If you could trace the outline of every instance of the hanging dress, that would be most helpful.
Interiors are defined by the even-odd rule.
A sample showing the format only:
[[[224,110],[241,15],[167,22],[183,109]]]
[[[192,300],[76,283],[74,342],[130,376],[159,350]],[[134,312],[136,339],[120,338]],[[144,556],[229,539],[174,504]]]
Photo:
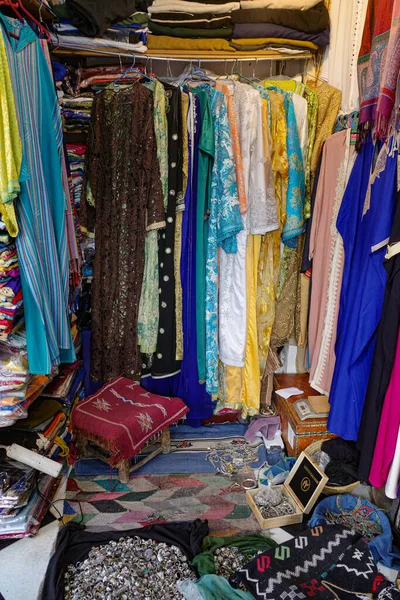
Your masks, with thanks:
[[[373,456],[383,405],[393,371],[394,362],[397,357],[396,347],[398,332],[400,328],[400,199],[400,192],[397,196],[397,210],[392,229],[387,253],[384,264],[388,277],[386,287],[381,319],[377,331],[377,339],[369,379],[357,444],[363,457],[359,467],[359,476],[363,481],[367,481]]]
[[[84,225],[96,233],[96,250],[94,263],[92,299],[92,376],[94,380],[107,381],[118,375],[138,380],[143,366],[137,339],[138,316],[144,269],[145,232],[165,227],[165,214],[153,118],[153,93],[141,84],[134,84],[125,89],[116,91],[111,87],[96,95],[92,106],[91,123],[86,156],[86,177],[89,188],[84,184],[81,202],[81,218]]]
[[[341,271],[338,269],[338,276],[334,275],[334,289],[330,290],[330,277],[335,246],[338,235],[336,227],[336,221],[345,188],[349,163],[352,159],[354,147],[350,145],[350,130],[344,130],[331,136],[324,145],[322,161],[314,207],[310,238],[309,257],[312,261],[312,282],[308,334],[311,367],[310,376],[310,384],[323,394],[329,394],[330,382],[335,362],[334,348],[337,314],[333,305],[335,297],[339,297],[341,284]],[[329,318],[329,338],[324,334],[324,330],[328,325]],[[336,312],[336,316],[331,316],[331,312]]]
[[[71,332],[68,307],[69,295],[69,273],[66,225],[66,202],[62,179],[62,127],[58,102],[50,72],[38,38],[29,25],[0,15],[0,25],[6,49],[23,149],[23,171],[20,178],[21,191],[16,206],[17,219],[19,231],[16,241],[19,259],[24,302],[29,370],[33,374],[49,374],[52,366],[61,362],[75,362],[75,352]]]
[[[386,245],[390,235],[394,214],[397,186],[397,151],[389,156],[387,146],[383,146],[377,159],[375,169],[370,178],[365,175],[371,172],[375,148],[370,138],[364,145],[356,161],[341,207],[337,221],[337,228],[343,240],[345,260],[339,312],[336,347],[336,362],[329,399],[331,407],[328,423],[328,430],[348,440],[357,440],[359,428],[376,339],[376,330],[381,314],[387,274],[383,266]]]

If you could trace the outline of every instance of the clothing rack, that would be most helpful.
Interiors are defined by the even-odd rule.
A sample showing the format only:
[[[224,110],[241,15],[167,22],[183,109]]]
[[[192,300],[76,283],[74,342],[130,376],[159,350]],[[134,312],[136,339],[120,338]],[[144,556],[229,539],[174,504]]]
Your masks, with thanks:
[[[142,59],[175,62],[189,62],[195,60],[200,59],[206,62],[239,62],[270,61],[272,62],[298,60],[309,60],[314,56],[310,53],[303,53],[299,55],[290,55],[286,56],[280,55],[265,55],[261,54],[256,56],[253,54],[249,56],[244,56],[246,53],[237,52],[235,56],[229,53],[220,53],[221,55],[214,59],[216,52],[209,52],[205,53],[200,51],[192,55],[182,52],[182,56],[161,56],[156,53],[130,53],[114,51],[110,51],[82,48],[72,48],[60,45],[51,50],[52,54],[65,55],[78,55],[89,56],[93,55],[102,56],[112,56],[131,59],[134,55],[136,60]]]

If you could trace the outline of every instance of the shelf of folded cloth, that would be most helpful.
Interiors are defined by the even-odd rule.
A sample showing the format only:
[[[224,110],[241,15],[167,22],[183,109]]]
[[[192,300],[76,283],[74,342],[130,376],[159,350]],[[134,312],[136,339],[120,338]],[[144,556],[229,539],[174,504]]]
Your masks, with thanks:
[[[51,380],[51,376],[43,375],[34,375],[21,385],[16,385],[12,386],[11,382],[8,382],[9,389],[0,395],[0,428],[10,426],[20,419],[26,418],[28,413],[28,409],[31,405],[38,397],[42,392],[46,386]]]

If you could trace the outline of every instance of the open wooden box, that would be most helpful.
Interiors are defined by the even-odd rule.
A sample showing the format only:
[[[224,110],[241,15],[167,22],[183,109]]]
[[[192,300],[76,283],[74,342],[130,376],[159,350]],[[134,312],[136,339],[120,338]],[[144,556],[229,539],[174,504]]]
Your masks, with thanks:
[[[281,490],[283,494],[287,496],[295,508],[295,513],[278,517],[264,518],[255,502],[255,497],[260,490],[260,488],[249,490],[246,493],[247,501],[258,521],[262,529],[269,529],[303,522],[303,514],[308,514],[313,508],[328,480],[328,478],[313,460],[303,452],[302,452],[291,471],[289,476],[283,485],[272,486]]]

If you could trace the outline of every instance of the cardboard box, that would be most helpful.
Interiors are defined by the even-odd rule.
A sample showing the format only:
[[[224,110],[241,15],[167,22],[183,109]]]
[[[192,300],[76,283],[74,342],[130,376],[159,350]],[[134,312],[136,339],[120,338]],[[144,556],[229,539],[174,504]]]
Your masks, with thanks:
[[[318,440],[327,439],[337,437],[327,431],[327,417],[319,417],[302,421],[293,405],[293,403],[301,399],[308,399],[309,396],[315,396],[319,395],[309,384],[309,374],[297,374],[293,375],[285,374],[275,374],[274,379],[274,390],[292,387],[296,387],[303,390],[303,394],[301,394],[285,399],[281,397],[274,392],[274,402],[277,412],[281,419],[282,431],[282,436],[287,448],[288,455],[292,457],[298,457],[309,445]]]
[[[265,519],[255,501],[255,497],[260,490],[260,488],[253,489],[246,492],[246,499],[259,524],[262,529],[270,529],[298,523],[302,522],[304,514],[309,514],[317,501],[327,482],[328,478],[325,474],[313,460],[303,452],[302,452],[291,471],[289,476],[283,485],[273,486],[273,487],[281,490],[284,495],[288,497],[294,507],[296,512],[292,514],[277,517],[273,517]]]

